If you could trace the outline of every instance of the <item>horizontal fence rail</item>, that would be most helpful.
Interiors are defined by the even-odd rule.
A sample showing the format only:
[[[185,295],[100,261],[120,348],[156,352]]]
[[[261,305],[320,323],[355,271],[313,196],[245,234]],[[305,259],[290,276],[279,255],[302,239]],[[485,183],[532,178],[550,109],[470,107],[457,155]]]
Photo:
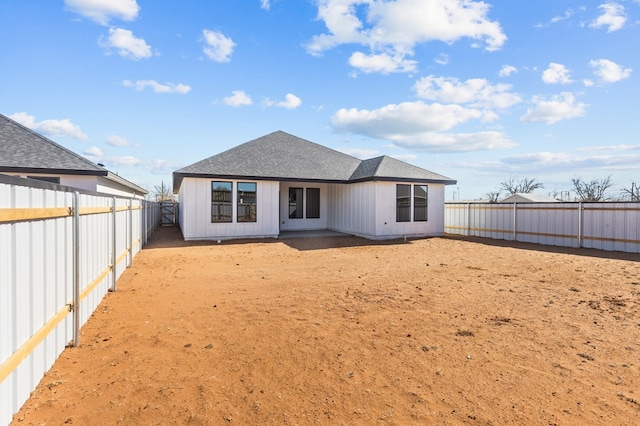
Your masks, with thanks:
[[[147,242],[160,220],[159,204],[143,200],[111,197],[47,183],[40,183],[12,177],[0,176],[0,425],[10,424],[14,413],[18,411],[47,371],[67,346],[77,346],[80,342],[79,331],[97,307],[107,292],[116,290],[117,280],[127,267],[131,266],[133,257]]]
[[[640,253],[640,202],[620,203],[603,202],[599,203],[474,203],[446,202],[445,207],[445,233],[459,235],[481,237],[577,248],[588,248],[635,253]]]

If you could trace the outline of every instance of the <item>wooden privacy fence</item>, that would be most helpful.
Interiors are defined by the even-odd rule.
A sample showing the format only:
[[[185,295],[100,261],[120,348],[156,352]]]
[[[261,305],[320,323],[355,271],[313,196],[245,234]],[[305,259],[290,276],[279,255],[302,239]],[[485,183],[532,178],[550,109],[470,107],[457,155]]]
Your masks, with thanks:
[[[117,280],[127,267],[131,266],[133,257],[146,242],[159,222],[160,210],[156,203],[138,199],[112,197],[47,183],[42,183],[0,175],[0,425],[8,424],[57,358],[68,345],[76,346],[80,343],[79,330],[92,314],[107,292],[116,290]]]
[[[445,233],[534,243],[567,247],[588,248],[635,253],[640,253],[640,202],[620,203],[601,202],[595,203],[507,203],[503,204],[447,202],[445,206]]]

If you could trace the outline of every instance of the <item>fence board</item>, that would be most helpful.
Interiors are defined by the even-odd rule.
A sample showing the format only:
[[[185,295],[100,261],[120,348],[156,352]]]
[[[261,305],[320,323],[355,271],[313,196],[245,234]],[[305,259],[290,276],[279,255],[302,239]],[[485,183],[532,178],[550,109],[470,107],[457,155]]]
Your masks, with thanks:
[[[640,203],[522,203],[510,204],[464,203],[450,202],[445,204],[445,233],[472,236],[568,247],[581,247],[635,253],[640,253],[640,236],[639,232],[640,214]]]
[[[46,372],[74,337],[74,318],[69,309],[73,301],[73,288],[76,261],[73,256],[75,244],[73,208],[77,209],[79,225],[78,241],[80,246],[78,260],[81,298],[79,309],[79,325],[84,324],[124,270],[161,220],[159,207],[152,202],[111,197],[84,191],[78,196],[78,204],[74,206],[74,196],[69,188],[49,184],[25,183],[18,179],[0,176],[0,425],[8,424]]]

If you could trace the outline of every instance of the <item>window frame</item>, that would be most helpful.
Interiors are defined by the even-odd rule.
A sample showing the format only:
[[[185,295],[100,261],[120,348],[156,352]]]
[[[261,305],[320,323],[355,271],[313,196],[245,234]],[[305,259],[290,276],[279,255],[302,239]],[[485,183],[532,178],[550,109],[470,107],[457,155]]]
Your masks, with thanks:
[[[401,223],[412,222],[411,217],[412,189],[410,184],[396,184],[396,222]],[[409,189],[408,190],[408,194],[400,193],[401,188],[405,190]]]
[[[229,181],[211,181],[211,223],[233,223],[233,182]],[[216,196],[213,194],[228,194],[229,200],[220,199],[222,200],[215,200]],[[224,190],[216,189],[216,185],[219,187],[223,185],[225,186],[229,185],[229,190]],[[222,210],[226,207],[229,209],[229,213],[225,214]],[[214,214],[215,207],[218,207],[218,213]],[[225,197],[220,195],[220,198],[227,198]]]
[[[288,202],[288,219],[304,219],[304,187],[289,187]],[[295,196],[295,200],[293,206],[292,203],[292,192]],[[295,216],[292,216],[292,206],[294,207]],[[299,200],[297,199],[299,194]]]
[[[257,222],[257,182],[237,182],[236,187],[236,219],[237,223],[250,223]],[[253,191],[248,191],[241,188],[246,185],[253,185]],[[251,197],[250,194],[253,194],[252,201],[248,202],[244,202],[247,196]],[[241,215],[241,211],[246,210],[247,206],[249,212]]]
[[[321,214],[320,209],[320,188],[310,187],[306,187],[306,194],[305,217],[307,219],[320,219]]]
[[[416,222],[424,222],[428,221],[428,185],[424,184],[418,185],[413,185],[413,220]],[[424,188],[424,197],[418,197],[417,193],[416,188]],[[420,199],[424,199],[424,202],[419,205],[417,201]],[[421,213],[420,215],[417,213]]]

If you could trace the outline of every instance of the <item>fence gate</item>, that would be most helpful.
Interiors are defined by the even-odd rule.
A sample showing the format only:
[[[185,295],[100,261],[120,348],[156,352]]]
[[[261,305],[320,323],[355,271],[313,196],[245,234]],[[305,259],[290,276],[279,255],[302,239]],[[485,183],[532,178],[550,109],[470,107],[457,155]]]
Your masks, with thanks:
[[[178,203],[171,201],[162,201],[158,204],[160,204],[161,216],[161,225],[166,226],[171,226],[175,225],[177,217],[177,211]]]

